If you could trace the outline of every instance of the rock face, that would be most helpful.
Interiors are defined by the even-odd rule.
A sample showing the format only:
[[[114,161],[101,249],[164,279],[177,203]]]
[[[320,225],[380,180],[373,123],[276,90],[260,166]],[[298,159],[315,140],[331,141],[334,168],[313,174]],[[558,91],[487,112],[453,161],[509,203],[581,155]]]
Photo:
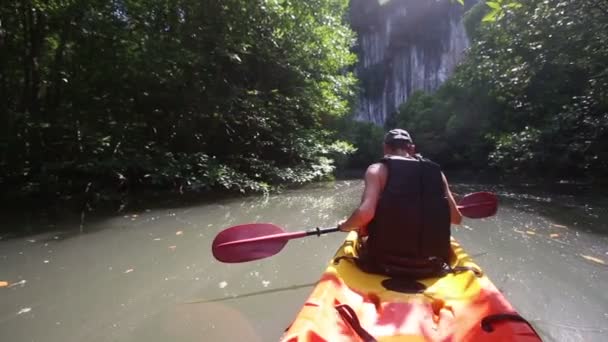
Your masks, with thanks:
[[[361,82],[361,92],[358,99],[355,115],[356,120],[373,122],[382,125],[414,91],[421,90],[429,92],[435,90],[446,80],[460,60],[469,43],[462,21],[463,13],[477,1],[468,1],[464,7],[455,1],[445,0],[351,0],[351,24],[358,37],[357,53],[360,59],[354,70]]]

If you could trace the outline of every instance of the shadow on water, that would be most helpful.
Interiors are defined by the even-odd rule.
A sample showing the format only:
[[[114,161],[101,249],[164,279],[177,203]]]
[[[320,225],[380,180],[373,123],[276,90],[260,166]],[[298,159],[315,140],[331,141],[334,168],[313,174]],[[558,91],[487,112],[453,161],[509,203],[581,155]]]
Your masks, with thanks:
[[[5,208],[0,212],[3,217],[3,222],[0,226],[0,241],[16,238],[23,238],[35,235],[41,235],[40,242],[60,241],[86,234],[92,234],[111,227],[103,223],[114,218],[136,219],[152,212],[166,210],[180,211],[195,207],[214,205],[223,206],[232,206],[234,202],[242,202],[250,206],[254,203],[261,208],[273,204],[272,199],[285,194],[294,194],[286,196],[298,202],[301,198],[300,194],[318,191],[340,190],[342,182],[319,182],[300,187],[281,190],[265,195],[256,194],[250,195],[245,195],[218,193],[217,194],[209,193],[200,195],[192,194],[186,194],[182,195],[170,194],[163,196],[157,193],[131,198],[128,202],[124,202],[113,205],[105,205],[98,208],[89,208],[81,210],[75,210],[73,206],[61,209],[55,206],[41,207],[37,210],[30,208],[25,208],[21,211],[14,208],[10,209]],[[342,181],[348,183],[350,179],[346,178]]]
[[[196,304],[203,303],[220,302],[229,300],[233,300],[255,296],[265,295],[270,294],[287,291],[295,290],[305,288],[311,288],[319,283],[317,282],[312,282],[312,283],[293,285],[285,287],[266,290],[259,291],[243,294],[234,295],[216,298],[211,299],[207,299],[191,300],[182,304]]]

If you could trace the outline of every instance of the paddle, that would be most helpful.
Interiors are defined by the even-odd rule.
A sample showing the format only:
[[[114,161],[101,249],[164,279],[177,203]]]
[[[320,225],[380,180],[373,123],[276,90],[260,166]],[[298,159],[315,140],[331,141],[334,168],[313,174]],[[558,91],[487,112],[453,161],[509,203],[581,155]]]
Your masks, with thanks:
[[[257,260],[272,256],[280,252],[289,240],[314,235],[320,235],[339,231],[338,227],[328,228],[318,228],[306,231],[286,232],[281,228],[273,224],[267,223],[255,223],[238,225],[225,229],[216,236],[212,245],[212,253],[217,260],[226,263],[236,263]],[[464,196],[459,202],[458,208],[464,216],[471,218],[482,218],[494,215],[497,210],[497,198],[493,193],[485,192],[479,192]]]
[[[458,208],[463,216],[470,218],[483,218],[492,216],[496,214],[498,206],[498,201],[496,196],[494,193],[486,192],[476,192],[465,196],[460,200],[458,202]]]

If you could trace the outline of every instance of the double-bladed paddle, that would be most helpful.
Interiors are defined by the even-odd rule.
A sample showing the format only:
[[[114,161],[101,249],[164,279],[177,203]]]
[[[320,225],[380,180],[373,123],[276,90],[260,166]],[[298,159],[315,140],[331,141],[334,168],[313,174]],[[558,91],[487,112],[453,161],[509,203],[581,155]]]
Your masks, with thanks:
[[[257,260],[272,256],[280,252],[289,240],[314,235],[320,235],[339,231],[338,227],[328,228],[318,228],[304,231],[292,232],[285,232],[282,228],[270,223],[254,223],[234,226],[226,229],[219,233],[215,238],[212,245],[212,253],[217,260],[226,263],[236,263]],[[465,196],[458,202],[458,208],[464,216],[471,218],[480,218],[492,216],[497,212],[497,198],[495,194],[487,192],[477,192]]]

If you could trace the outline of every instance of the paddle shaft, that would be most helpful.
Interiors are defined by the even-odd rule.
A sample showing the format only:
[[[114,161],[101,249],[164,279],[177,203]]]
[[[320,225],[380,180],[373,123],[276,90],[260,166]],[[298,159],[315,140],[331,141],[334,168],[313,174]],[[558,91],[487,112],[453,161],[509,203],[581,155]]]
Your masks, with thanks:
[[[227,247],[232,245],[236,245],[254,243],[269,241],[273,240],[280,241],[286,241],[299,238],[315,235],[319,236],[325,234],[341,231],[337,226],[332,228],[317,228],[305,231],[291,232],[270,235],[238,240],[223,243],[217,246],[220,247]],[[482,202],[470,204],[462,206],[458,206],[459,209],[464,209],[479,206],[486,205],[490,205],[494,202]]]
[[[218,234],[214,240],[212,246],[213,254],[217,260],[229,263],[243,262],[261,259],[274,255],[281,251],[289,240],[315,235],[321,235],[340,231],[337,227],[329,228],[317,228],[309,230],[294,232],[286,232],[281,228],[275,225],[267,223],[260,223],[256,224],[244,224],[228,228]],[[497,207],[497,200],[494,194],[486,192],[480,192],[464,196],[457,207],[465,217],[474,218],[482,218],[495,215]]]
[[[294,232],[290,232],[265,236],[256,237],[247,239],[242,239],[234,241],[226,242],[218,245],[217,247],[227,247],[233,245],[238,245],[242,244],[262,242],[272,240],[285,241],[289,240],[308,236],[315,235],[319,236],[323,234],[336,232],[340,231],[338,227],[332,228],[318,228],[305,231]]]
[[[460,211],[460,209],[464,209],[481,206],[486,205],[494,205],[495,202],[487,201],[486,202],[482,202],[474,203],[466,205],[458,205],[457,207]]]
[[[341,230],[337,227],[331,228],[318,228],[317,226],[317,228],[309,230],[305,232],[307,234],[304,236],[308,236],[315,235],[319,236],[323,234],[337,232]]]

